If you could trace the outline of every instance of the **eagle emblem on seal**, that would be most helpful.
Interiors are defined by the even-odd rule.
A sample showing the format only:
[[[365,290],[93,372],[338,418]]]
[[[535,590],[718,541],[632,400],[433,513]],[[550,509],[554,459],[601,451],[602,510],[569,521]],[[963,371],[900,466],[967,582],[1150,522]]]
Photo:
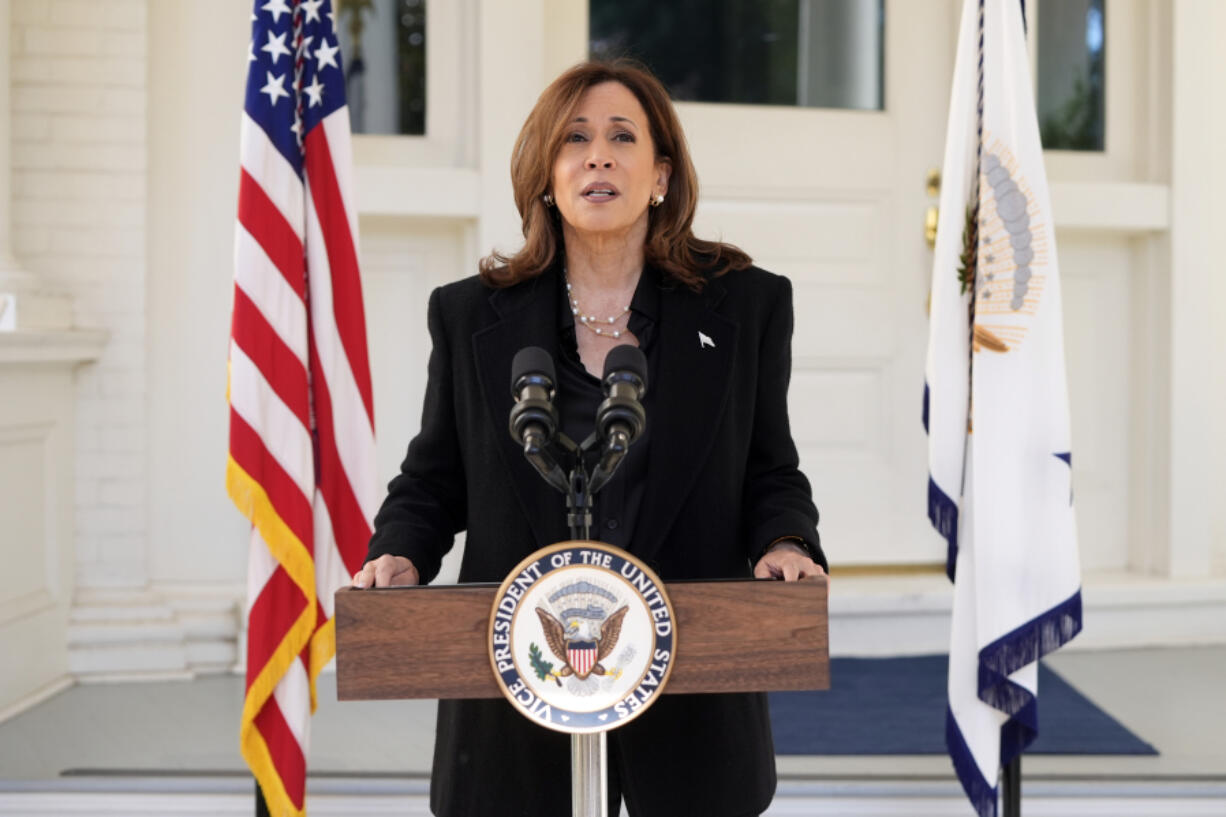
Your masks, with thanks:
[[[628,606],[618,604],[618,598],[606,588],[588,581],[576,581],[568,584],[549,594],[548,601],[553,613],[539,605],[535,609],[542,625],[547,645],[563,666],[553,675],[557,680],[573,674],[580,682],[591,676],[618,675],[619,671],[607,669],[602,663],[616,647]]]

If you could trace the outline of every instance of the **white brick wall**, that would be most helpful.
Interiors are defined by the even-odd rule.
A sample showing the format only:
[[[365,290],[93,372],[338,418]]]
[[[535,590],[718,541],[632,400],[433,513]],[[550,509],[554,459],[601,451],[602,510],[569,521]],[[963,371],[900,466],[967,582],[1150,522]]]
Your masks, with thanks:
[[[76,325],[106,328],[112,335],[100,362],[80,371],[77,384],[76,579],[78,587],[143,587],[148,579],[146,317],[146,190],[147,10],[144,0],[12,0],[12,180],[14,249],[24,267],[73,297]]]

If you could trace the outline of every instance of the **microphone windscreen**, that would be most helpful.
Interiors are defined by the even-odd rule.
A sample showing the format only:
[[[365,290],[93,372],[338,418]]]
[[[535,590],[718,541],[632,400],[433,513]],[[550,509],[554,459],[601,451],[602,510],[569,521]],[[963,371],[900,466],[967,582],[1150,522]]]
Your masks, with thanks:
[[[549,353],[541,347],[531,346],[519,350],[513,358],[511,369],[511,387],[513,392],[517,382],[526,375],[542,375],[548,378],[551,384],[556,382],[554,363]]]
[[[639,347],[628,344],[622,344],[611,349],[606,355],[602,379],[607,379],[612,373],[627,371],[637,376],[646,390],[647,383],[647,362],[645,356]]]

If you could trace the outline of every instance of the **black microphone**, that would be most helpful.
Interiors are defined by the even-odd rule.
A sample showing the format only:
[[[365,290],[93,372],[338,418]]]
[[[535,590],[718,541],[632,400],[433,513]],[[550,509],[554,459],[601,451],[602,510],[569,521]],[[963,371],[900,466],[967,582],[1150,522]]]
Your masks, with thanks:
[[[511,391],[515,403],[509,415],[509,430],[513,439],[523,447],[525,456],[549,483],[560,490],[567,491],[568,481],[565,474],[547,448],[557,434],[558,420],[557,413],[552,401],[555,394],[556,375],[553,361],[548,352],[539,347],[525,347],[515,354],[511,368]]]
[[[605,360],[603,381],[606,398],[597,409],[596,432],[604,442],[604,451],[592,477],[591,492],[598,491],[609,480],[634,441],[640,437],[646,425],[646,416],[641,401],[647,390],[647,360],[638,346],[618,345],[608,352]]]

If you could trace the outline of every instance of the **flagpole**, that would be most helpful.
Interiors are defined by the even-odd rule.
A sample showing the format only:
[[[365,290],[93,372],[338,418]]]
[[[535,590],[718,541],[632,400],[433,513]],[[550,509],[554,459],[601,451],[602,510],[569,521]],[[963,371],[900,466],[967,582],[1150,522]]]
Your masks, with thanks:
[[[270,817],[270,812],[264,798],[258,781],[255,781],[255,817]]]
[[[1020,817],[1021,813],[1021,753],[1018,753],[1002,770],[1002,817]]]
[[[1002,769],[1002,805],[1003,817],[1020,817],[1021,811],[1021,751]],[[1024,38],[1028,37],[1028,25],[1026,13],[1026,0],[1020,0],[1021,19]]]
[[[1018,752],[1002,770],[1002,817],[1020,817],[1021,811],[1021,759],[1022,753]],[[1028,36],[1028,25],[1026,13],[1026,0],[1020,0],[1021,19],[1024,39]]]

